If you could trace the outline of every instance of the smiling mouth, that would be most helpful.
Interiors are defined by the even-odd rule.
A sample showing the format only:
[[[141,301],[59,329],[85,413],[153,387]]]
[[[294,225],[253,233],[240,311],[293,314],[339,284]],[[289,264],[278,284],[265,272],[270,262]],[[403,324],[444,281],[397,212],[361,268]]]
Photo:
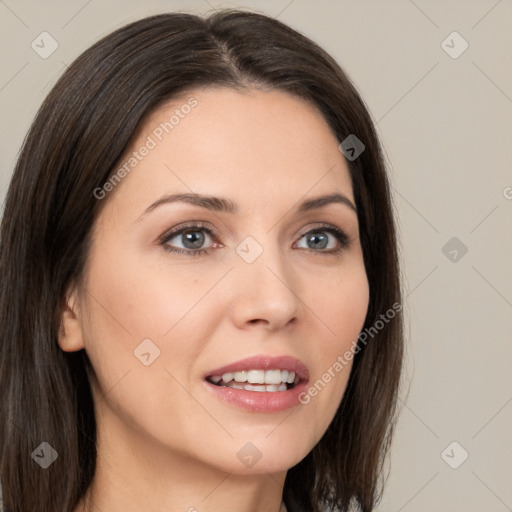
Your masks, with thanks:
[[[221,375],[211,375],[205,379],[212,384],[222,387],[228,387],[241,390],[261,392],[269,392],[286,391],[294,388],[302,379],[292,371],[275,369],[269,370],[247,370],[235,372],[228,372]]]

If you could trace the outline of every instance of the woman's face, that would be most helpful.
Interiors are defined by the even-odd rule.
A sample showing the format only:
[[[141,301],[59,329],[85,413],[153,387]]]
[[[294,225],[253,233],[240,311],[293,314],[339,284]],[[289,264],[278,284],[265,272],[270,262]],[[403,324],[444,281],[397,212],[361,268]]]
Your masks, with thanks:
[[[92,382],[99,428],[112,444],[129,445],[150,464],[174,457],[240,474],[283,471],[298,463],[320,440],[340,404],[350,372],[351,362],[339,370],[338,358],[348,350],[362,328],[370,299],[349,172],[337,141],[320,114],[309,105],[280,91],[241,93],[227,89],[198,89],[153,112],[117,168],[119,179],[96,193],[105,203],[96,223],[79,304],[80,333],[60,340],[63,350],[85,349],[96,372]],[[306,203],[313,198],[338,194],[342,201]],[[295,369],[298,383],[294,388],[284,383]],[[177,194],[195,195],[191,201],[169,200]],[[263,376],[267,379],[268,390],[258,383]],[[306,394],[317,381],[316,394]],[[223,200],[196,199],[205,196]]]

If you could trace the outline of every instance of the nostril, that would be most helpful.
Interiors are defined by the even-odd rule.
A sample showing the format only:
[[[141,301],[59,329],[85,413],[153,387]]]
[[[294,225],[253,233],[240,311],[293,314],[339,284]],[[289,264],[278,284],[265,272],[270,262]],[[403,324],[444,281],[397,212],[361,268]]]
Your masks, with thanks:
[[[263,319],[252,319],[254,320],[250,320],[249,323],[254,324],[265,323],[263,324],[268,323],[268,321]]]

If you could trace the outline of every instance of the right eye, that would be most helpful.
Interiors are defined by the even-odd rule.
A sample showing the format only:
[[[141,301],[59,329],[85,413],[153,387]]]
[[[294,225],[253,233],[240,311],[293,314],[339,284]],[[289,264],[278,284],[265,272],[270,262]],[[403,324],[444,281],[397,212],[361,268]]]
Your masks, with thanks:
[[[182,226],[167,233],[163,236],[160,243],[165,248],[163,249],[169,252],[195,256],[207,253],[209,249],[202,248],[207,237],[213,238],[215,235],[212,230],[201,223],[195,223],[183,226]],[[169,242],[177,238],[183,247],[176,247]]]

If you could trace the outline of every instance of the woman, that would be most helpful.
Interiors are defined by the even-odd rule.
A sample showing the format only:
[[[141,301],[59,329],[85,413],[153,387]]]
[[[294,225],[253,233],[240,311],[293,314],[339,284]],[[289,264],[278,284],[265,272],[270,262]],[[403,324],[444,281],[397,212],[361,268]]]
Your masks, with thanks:
[[[0,377],[2,404],[0,476],[8,512],[109,510],[274,511],[373,510],[381,493],[383,463],[391,439],[402,360],[402,321],[397,246],[389,189],[379,142],[365,105],[341,68],[320,47],[287,26],[263,15],[232,10],[218,12],[205,19],[187,14],[164,14],[143,19],[111,33],[80,56],[56,84],[39,111],[24,144],[9,189],[1,230]]]

